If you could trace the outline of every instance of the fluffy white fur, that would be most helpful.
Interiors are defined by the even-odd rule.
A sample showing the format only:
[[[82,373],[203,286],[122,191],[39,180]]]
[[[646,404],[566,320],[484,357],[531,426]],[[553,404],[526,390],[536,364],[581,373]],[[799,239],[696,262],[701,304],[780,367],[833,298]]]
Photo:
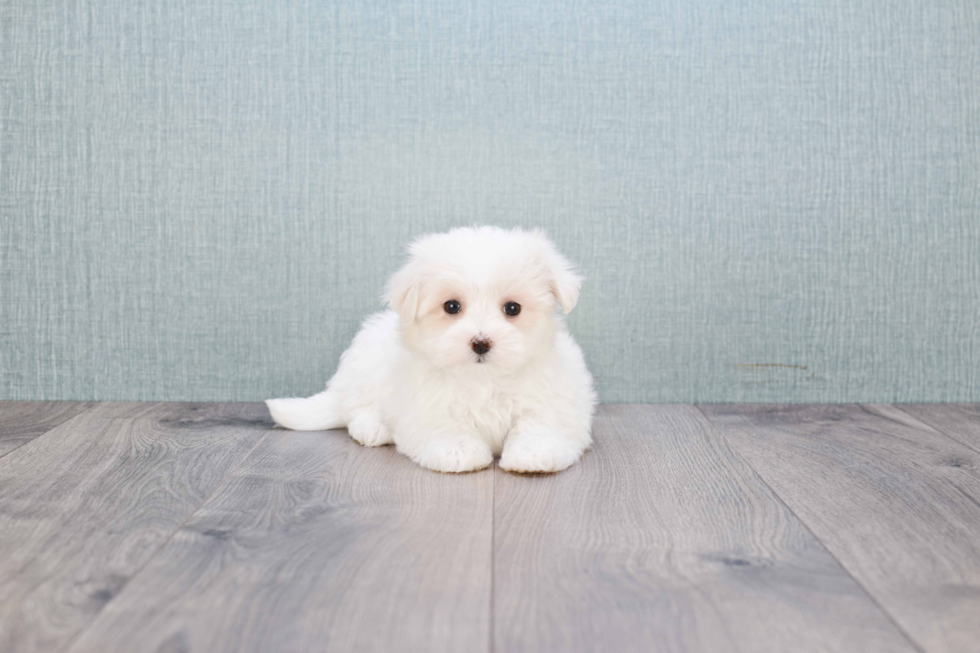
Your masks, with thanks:
[[[388,282],[385,300],[391,309],[369,316],[347,350],[326,390],[312,397],[273,399],[266,402],[276,423],[296,431],[347,427],[351,437],[366,447],[392,444],[421,466],[443,472],[466,472],[487,467],[499,453],[501,468],[516,472],[557,472],[574,464],[588,447],[596,398],[583,356],[556,309],[558,303],[567,314],[577,303],[581,279],[542,232],[480,226],[420,237],[409,248],[409,260]],[[490,340],[490,349],[481,356],[473,346],[474,339]],[[518,316],[506,316],[503,306],[514,301],[522,307]],[[447,301],[458,300],[462,310],[452,315],[444,307]]]

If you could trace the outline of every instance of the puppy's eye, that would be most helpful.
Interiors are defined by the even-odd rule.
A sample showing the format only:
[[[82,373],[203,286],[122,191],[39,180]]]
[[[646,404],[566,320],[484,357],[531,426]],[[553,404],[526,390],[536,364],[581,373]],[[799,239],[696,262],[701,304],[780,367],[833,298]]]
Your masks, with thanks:
[[[509,316],[517,316],[521,310],[521,306],[517,303],[512,301],[506,303],[503,307],[504,312]]]
[[[453,299],[448,301],[444,303],[444,309],[447,313],[452,314],[458,313],[461,309],[461,305],[457,300]]]

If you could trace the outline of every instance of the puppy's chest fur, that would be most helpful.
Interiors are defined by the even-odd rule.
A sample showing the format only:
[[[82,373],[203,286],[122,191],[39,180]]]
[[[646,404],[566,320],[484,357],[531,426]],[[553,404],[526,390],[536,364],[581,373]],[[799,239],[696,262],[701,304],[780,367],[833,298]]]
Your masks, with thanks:
[[[402,430],[430,429],[442,431],[457,429],[462,432],[477,433],[498,454],[505,438],[520,418],[535,408],[535,399],[539,402],[552,374],[544,361],[538,361],[513,374],[497,375],[473,365],[464,373],[451,374],[408,359],[401,365],[396,365],[387,385],[388,399],[383,402],[386,420],[394,432],[396,443]]]
[[[493,442],[502,441],[525,409],[519,392],[491,381],[482,383],[459,384],[454,401],[447,406],[448,412],[452,419],[480,433],[487,439]]]

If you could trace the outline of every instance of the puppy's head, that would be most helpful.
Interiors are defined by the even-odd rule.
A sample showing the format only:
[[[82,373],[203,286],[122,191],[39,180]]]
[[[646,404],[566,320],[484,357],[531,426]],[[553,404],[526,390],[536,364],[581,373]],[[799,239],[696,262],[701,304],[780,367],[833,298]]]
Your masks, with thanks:
[[[507,230],[494,227],[456,229],[447,233],[422,236],[409,247],[409,261],[389,280],[385,300],[399,315],[406,344],[438,366],[484,365],[491,370],[511,371],[519,368],[537,353],[551,345],[557,329],[556,305],[568,313],[576,305],[581,281],[569,262],[558,252],[542,231]]]

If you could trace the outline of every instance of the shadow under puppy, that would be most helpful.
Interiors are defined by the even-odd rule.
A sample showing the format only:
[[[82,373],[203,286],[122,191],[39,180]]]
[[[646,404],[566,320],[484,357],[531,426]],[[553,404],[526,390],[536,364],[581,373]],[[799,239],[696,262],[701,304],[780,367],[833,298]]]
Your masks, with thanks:
[[[294,430],[317,430],[347,427],[352,438],[367,447],[391,444],[421,466],[441,472],[466,472],[487,467],[499,453],[501,468],[516,472],[556,472],[573,465],[589,445],[596,398],[583,356],[556,309],[559,304],[566,314],[576,305],[582,279],[542,232],[479,226],[420,237],[410,245],[408,262],[388,281],[385,299],[390,309],[368,317],[341,360],[325,391],[308,398],[271,399],[266,402],[275,422]]]

